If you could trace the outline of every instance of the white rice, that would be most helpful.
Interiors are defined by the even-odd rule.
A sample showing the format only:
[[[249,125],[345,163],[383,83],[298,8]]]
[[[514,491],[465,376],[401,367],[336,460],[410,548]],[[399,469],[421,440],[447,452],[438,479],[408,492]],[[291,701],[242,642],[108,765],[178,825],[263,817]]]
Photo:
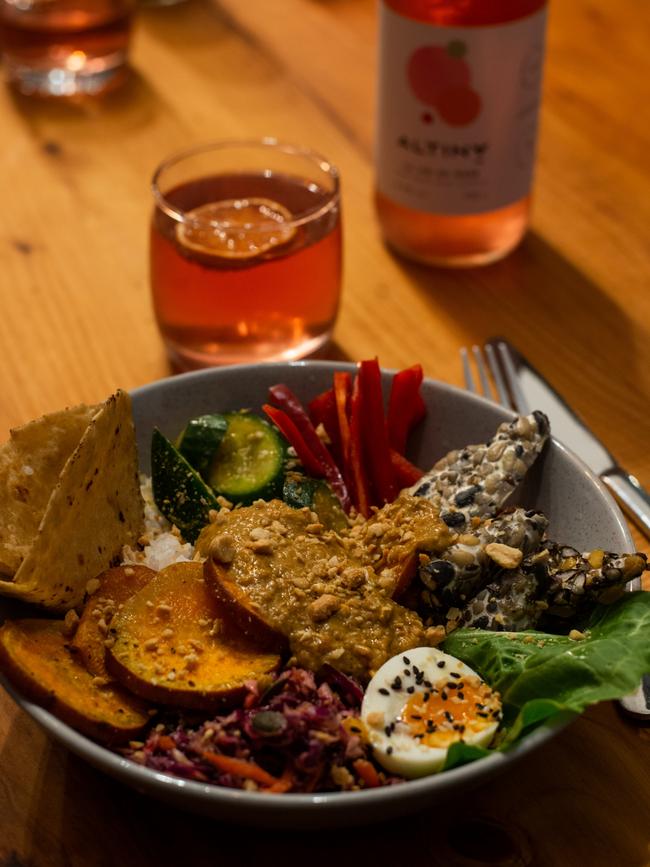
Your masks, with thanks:
[[[153,496],[151,478],[141,473],[140,480],[140,488],[144,502],[145,532],[139,541],[143,545],[143,549],[124,546],[122,553],[122,564],[127,565],[144,565],[157,571],[173,563],[189,561],[194,559],[195,550],[192,544],[183,542],[177,529],[161,514],[156,505]]]

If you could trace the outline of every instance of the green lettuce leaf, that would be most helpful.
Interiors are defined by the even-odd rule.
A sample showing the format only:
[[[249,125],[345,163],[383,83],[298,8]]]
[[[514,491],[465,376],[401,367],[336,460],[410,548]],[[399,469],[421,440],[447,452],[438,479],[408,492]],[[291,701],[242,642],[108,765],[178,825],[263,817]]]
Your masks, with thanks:
[[[444,641],[443,649],[476,670],[502,696],[505,728],[497,749],[508,749],[543,723],[571,717],[600,701],[620,698],[636,688],[643,674],[650,671],[650,593],[628,593],[610,606],[597,606],[584,630],[585,638],[577,641],[568,637],[537,632],[501,633],[471,629],[458,629]],[[455,743],[449,751],[445,769],[467,763],[492,751]]]

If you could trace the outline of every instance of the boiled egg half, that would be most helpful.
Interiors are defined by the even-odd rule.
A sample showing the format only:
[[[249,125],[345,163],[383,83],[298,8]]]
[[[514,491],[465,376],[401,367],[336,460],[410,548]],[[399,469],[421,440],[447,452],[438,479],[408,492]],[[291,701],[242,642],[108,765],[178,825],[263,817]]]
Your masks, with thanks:
[[[451,744],[461,740],[468,744],[488,746],[501,722],[501,698],[470,668],[460,660],[433,647],[419,647],[393,657],[381,666],[368,685],[362,704],[361,717],[366,727],[374,758],[389,772],[412,778],[433,774],[442,767]]]

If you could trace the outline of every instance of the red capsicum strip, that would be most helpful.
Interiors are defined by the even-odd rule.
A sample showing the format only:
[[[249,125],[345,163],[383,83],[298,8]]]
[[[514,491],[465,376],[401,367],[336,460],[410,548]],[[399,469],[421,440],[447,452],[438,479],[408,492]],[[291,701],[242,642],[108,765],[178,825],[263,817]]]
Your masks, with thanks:
[[[362,458],[363,454],[362,436],[363,422],[358,376],[354,382],[350,402],[350,437],[349,460],[349,474],[352,480],[354,495],[354,502],[358,512],[365,517],[370,517],[370,500],[367,480]]]
[[[342,464],[341,438],[339,432],[339,424],[334,389],[332,388],[322,393],[312,400],[308,406],[310,419],[316,428],[321,423],[328,436],[331,444],[330,448],[337,463],[341,468]]]
[[[391,449],[390,454],[391,461],[397,484],[399,489],[410,487],[420,480],[424,474],[422,470],[413,464],[406,458],[393,449]]]
[[[345,511],[349,511],[351,504],[348,490],[340,470],[326,447],[320,439],[306,411],[294,393],[286,385],[275,385],[268,390],[272,400],[290,419],[314,459],[321,467],[320,475],[326,479],[339,499]],[[288,436],[289,442],[297,448]]]
[[[343,470],[344,474],[348,472],[350,445],[349,403],[352,387],[352,379],[350,373],[338,371],[334,373],[334,391],[341,451],[343,462]]]
[[[392,502],[397,494],[397,486],[390,456],[390,450],[384,410],[380,368],[377,359],[359,362],[358,377],[364,420],[364,443],[371,486],[379,505]]]
[[[324,468],[308,446],[297,427],[289,416],[282,410],[265,403],[262,408],[295,450],[299,459],[308,473],[319,478],[324,476]]]
[[[426,408],[420,393],[420,388],[423,378],[422,366],[418,364],[394,374],[392,382],[387,415],[387,425],[390,447],[401,454],[404,453],[409,432],[426,415]]]

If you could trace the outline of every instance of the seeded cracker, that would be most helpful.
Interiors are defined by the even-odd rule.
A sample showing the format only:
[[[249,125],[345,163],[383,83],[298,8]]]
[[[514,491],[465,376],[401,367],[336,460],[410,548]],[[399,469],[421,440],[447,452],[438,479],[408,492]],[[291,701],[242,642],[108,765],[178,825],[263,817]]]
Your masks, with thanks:
[[[73,434],[74,422],[65,425],[57,460],[64,463],[55,478],[51,469],[59,464],[53,460],[47,480],[50,487],[50,497],[45,499],[45,476],[37,488],[31,504],[34,514],[23,522],[23,537],[13,539],[13,551],[24,553],[11,580],[0,580],[0,593],[59,610],[67,610],[83,601],[88,581],[110,566],[125,544],[134,544],[143,531],[143,507],[137,475],[137,456],[129,395],[119,391],[99,407],[77,408],[68,411],[74,416],[84,417],[84,409],[91,414],[75,442]],[[58,426],[47,416],[38,422],[40,437],[57,437]],[[57,412],[53,417],[60,422],[62,414]],[[34,464],[34,476],[40,468]],[[69,447],[67,457],[62,453]],[[36,532],[32,528],[38,520]]]
[[[408,491],[415,496],[425,497],[441,510],[443,520],[458,533],[465,532],[473,517],[487,518],[498,514],[541,452],[548,438],[550,429],[547,417],[538,410],[527,416],[520,416],[499,426],[494,436],[487,443],[472,445],[451,452],[443,458]]]

